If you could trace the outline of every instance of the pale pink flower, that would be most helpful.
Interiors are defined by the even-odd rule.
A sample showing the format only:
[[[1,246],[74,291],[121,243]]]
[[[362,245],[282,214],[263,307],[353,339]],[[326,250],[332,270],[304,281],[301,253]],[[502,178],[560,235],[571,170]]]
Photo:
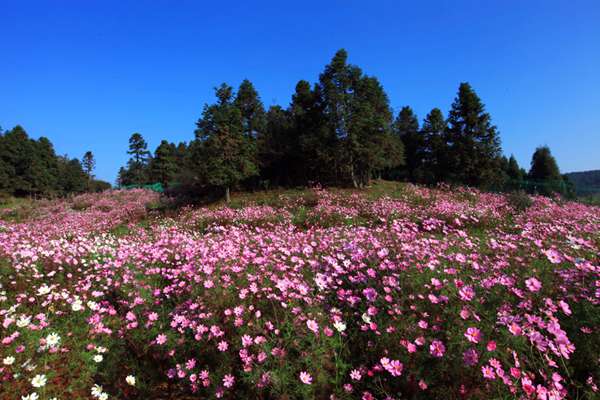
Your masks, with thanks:
[[[312,383],[312,377],[308,372],[304,371],[302,371],[301,373],[300,371],[299,377],[302,383],[309,385]]]

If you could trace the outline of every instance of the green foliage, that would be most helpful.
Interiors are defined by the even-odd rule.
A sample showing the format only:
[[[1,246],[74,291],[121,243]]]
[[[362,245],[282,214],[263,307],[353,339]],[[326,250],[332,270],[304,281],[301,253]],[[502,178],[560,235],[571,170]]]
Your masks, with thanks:
[[[449,146],[449,154],[450,180],[459,183],[474,186],[491,186],[501,178],[498,174],[501,151],[499,135],[495,126],[491,124],[491,117],[485,110],[483,103],[468,83],[461,83],[456,97],[449,112],[447,141]]]
[[[12,129],[0,135],[0,192],[17,196],[53,196],[81,192],[86,188],[87,179],[77,158],[70,161],[67,157],[60,157],[56,155],[52,144],[46,137],[41,137],[37,140],[31,139],[21,126],[17,126]]]
[[[163,186],[167,186],[171,182],[172,182],[177,172],[177,150],[176,145],[165,140],[162,140],[160,144],[155,151],[154,155],[149,164],[149,180],[153,182],[160,182]]]
[[[419,125],[417,117],[409,106],[405,106],[400,111],[394,123],[394,131],[403,143],[406,161],[404,168],[400,172],[399,176],[407,179],[415,182],[417,170],[421,168],[423,156],[424,138],[423,134],[419,130]]]
[[[244,125],[241,111],[233,101],[233,89],[229,86],[223,83],[216,91],[217,103],[212,105],[206,105],[201,117],[197,123],[196,138],[193,147],[201,162],[195,165],[197,177],[209,185],[224,188],[228,199],[229,189],[246,178],[256,175],[258,171],[256,163],[256,150],[254,139],[244,134]]]

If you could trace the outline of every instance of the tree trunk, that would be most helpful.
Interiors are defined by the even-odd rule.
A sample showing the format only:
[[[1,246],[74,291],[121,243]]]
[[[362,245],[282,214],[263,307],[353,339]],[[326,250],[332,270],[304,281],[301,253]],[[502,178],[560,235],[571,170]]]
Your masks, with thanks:
[[[226,186],[225,191],[225,195],[226,203],[230,203],[230,187],[228,186]]]

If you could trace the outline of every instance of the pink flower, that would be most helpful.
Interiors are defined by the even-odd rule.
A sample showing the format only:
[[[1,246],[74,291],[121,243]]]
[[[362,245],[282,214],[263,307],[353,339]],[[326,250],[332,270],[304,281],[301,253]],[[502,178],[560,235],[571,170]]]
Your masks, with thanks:
[[[571,310],[569,306],[565,301],[561,300],[559,301],[559,305],[563,312],[567,315],[571,315]]]
[[[308,372],[304,371],[302,371],[301,373],[300,371],[299,377],[302,383],[309,385],[312,383],[312,377]]]
[[[156,339],[156,343],[159,345],[162,345],[167,342],[167,336],[164,334],[159,334]]]
[[[465,286],[460,289],[459,290],[459,297],[464,301],[470,301],[474,298],[475,294],[474,289],[470,286]]]
[[[513,322],[509,327],[509,331],[514,335],[516,336],[520,336],[522,334],[522,330],[520,326]]]
[[[308,320],[306,323],[307,326],[309,330],[310,330],[316,334],[318,334],[319,329],[318,324],[316,321],[312,320]]]
[[[486,350],[490,352],[495,351],[497,346],[495,341],[490,341],[487,343]]]
[[[463,354],[463,359],[464,363],[468,366],[472,366],[476,365],[479,359],[479,356],[476,350],[471,348],[471,349],[466,350]]]
[[[368,301],[372,302],[376,299],[377,295],[377,291],[373,288],[364,288],[362,292],[365,297]]]
[[[534,277],[531,277],[525,281],[527,287],[529,291],[534,292],[536,292],[540,290],[542,286],[541,282]]]
[[[362,377],[361,372],[355,369],[351,371],[350,374],[351,379],[354,380],[359,381]]]
[[[469,327],[465,333],[464,335],[469,341],[470,342],[475,343],[479,343],[482,337],[480,330],[478,328],[470,327]]]
[[[496,376],[494,370],[489,366],[482,366],[482,370],[483,376],[485,379],[489,379],[494,380]]]
[[[437,358],[443,357],[444,354],[446,349],[442,341],[436,339],[435,341],[434,339],[430,345],[430,354]]]
[[[219,351],[222,352],[223,352],[227,351],[228,347],[228,343],[225,341],[220,341],[217,346]]]
[[[549,249],[549,250],[544,251],[544,253],[549,261],[553,264],[557,264],[561,262],[562,258],[560,254],[557,250],[553,249]]]
[[[223,381],[223,385],[227,388],[231,388],[234,385],[235,381],[235,377],[230,374],[226,374],[228,375],[225,375],[222,381]]]

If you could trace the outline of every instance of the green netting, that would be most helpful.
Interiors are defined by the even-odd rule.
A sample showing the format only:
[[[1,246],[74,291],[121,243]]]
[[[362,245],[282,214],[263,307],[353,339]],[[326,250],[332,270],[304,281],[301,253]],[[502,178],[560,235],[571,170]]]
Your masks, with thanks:
[[[120,188],[125,189],[139,189],[139,188],[152,190],[156,192],[162,193],[164,192],[164,188],[160,182],[156,183],[148,184],[128,185],[125,185]]]

